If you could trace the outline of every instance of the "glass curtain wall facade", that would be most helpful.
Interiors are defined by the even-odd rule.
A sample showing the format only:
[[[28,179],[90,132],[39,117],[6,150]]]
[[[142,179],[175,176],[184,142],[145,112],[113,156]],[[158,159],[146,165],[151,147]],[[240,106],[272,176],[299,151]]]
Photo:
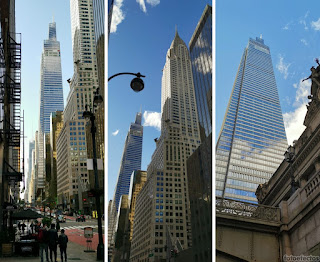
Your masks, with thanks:
[[[44,40],[44,44],[41,62],[41,78],[40,101],[40,118],[39,127],[43,133],[50,133],[50,119],[51,113],[57,111],[64,110],[62,77],[61,65],[60,43],[56,37],[56,23],[54,22],[49,24],[49,40]]]
[[[127,135],[125,143],[122,157],[120,165],[118,180],[116,186],[112,202],[111,215],[108,220],[108,228],[109,232],[112,232],[108,236],[108,249],[111,253],[113,248],[114,242],[114,237],[115,229],[117,224],[116,217],[118,212],[120,200],[122,195],[127,195],[129,194],[131,175],[133,171],[141,169],[142,147],[143,131],[142,120],[142,116],[141,112],[136,114],[136,118],[134,123],[131,123],[129,131]]]
[[[44,189],[45,185],[45,178],[46,174],[45,167],[45,134],[50,133],[50,117],[52,112],[64,110],[62,77],[61,64],[60,42],[57,41],[56,32],[56,23],[53,22],[49,24],[49,39],[43,41],[44,43],[41,61],[41,68],[40,99],[40,108],[38,140],[39,144],[38,145],[39,154],[37,156],[37,164],[38,162],[37,171],[38,178],[37,185],[37,189]],[[41,191],[37,191],[38,196]]]
[[[212,139],[212,7],[207,5],[204,10],[191,39],[189,43],[190,55],[194,84],[195,94],[199,123],[199,128],[201,141],[200,145],[187,160],[187,171],[189,196],[191,216],[192,238],[192,244],[193,262],[199,262],[212,261],[212,243],[211,239],[212,229]]]
[[[269,47],[264,44],[264,40],[261,37],[254,40],[250,38],[247,46],[244,51],[239,67],[225,116],[216,146],[216,195],[250,202],[257,202],[255,192],[258,185],[264,183],[269,180],[284,158],[284,153],[288,146],[275,78],[272,63]]]
[[[129,131],[126,139],[123,153],[120,167],[118,179],[113,200],[117,211],[118,211],[118,208],[121,195],[125,194],[126,196],[129,192],[131,175],[133,171],[141,169],[142,147],[143,130],[143,126],[141,125],[142,115],[141,113],[137,113],[136,118],[134,123],[131,123]]]
[[[108,38],[109,40],[110,30],[112,18],[112,15],[114,0],[108,0]]]
[[[192,65],[193,77],[199,122],[200,134],[202,143],[207,136],[212,132],[212,6],[207,5],[205,9],[194,33],[189,43],[190,57]]]

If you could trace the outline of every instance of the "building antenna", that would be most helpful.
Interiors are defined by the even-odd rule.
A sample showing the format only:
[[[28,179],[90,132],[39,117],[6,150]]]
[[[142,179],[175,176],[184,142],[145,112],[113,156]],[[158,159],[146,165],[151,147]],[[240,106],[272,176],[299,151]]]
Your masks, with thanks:
[[[140,106],[140,114],[142,114],[142,103]]]

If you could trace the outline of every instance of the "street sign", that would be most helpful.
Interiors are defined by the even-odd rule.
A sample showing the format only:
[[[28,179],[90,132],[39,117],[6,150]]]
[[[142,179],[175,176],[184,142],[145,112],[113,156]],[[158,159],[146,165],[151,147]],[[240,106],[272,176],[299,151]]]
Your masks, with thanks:
[[[84,237],[87,238],[93,238],[93,228],[91,227],[85,227],[84,230]]]
[[[85,227],[84,230],[84,237],[88,239],[86,240],[87,244],[87,249],[83,251],[85,252],[95,252],[92,248],[92,244],[93,232],[93,228],[91,227]]]

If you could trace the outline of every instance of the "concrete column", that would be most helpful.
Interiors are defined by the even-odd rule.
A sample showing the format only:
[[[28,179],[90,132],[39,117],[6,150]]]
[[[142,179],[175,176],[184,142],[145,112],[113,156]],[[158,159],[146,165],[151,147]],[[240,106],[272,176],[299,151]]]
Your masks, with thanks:
[[[288,205],[287,201],[281,201],[279,205],[280,211],[281,211],[280,214],[281,220],[283,224],[280,229],[280,235],[281,253],[281,257],[283,257],[285,255],[292,255],[291,244],[290,236],[287,230],[287,226],[289,221],[288,212]]]

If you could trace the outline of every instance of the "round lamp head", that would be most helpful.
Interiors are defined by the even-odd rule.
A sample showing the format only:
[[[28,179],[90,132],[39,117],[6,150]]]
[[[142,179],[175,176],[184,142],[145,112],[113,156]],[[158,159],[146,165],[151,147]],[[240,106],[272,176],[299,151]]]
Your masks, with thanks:
[[[134,78],[131,82],[130,85],[133,90],[133,91],[138,92],[142,91],[144,88],[144,83],[142,79],[138,77]]]
[[[103,102],[103,98],[102,97],[99,93],[99,88],[100,90],[99,86],[94,93],[94,99],[93,103],[97,105],[102,103]]]
[[[100,94],[96,94],[94,97],[94,104],[98,104],[97,105],[102,103],[103,101],[103,99],[101,95]]]
[[[89,120],[92,114],[91,112],[86,110],[87,111],[84,111],[82,116],[84,116],[82,117],[86,119]]]

